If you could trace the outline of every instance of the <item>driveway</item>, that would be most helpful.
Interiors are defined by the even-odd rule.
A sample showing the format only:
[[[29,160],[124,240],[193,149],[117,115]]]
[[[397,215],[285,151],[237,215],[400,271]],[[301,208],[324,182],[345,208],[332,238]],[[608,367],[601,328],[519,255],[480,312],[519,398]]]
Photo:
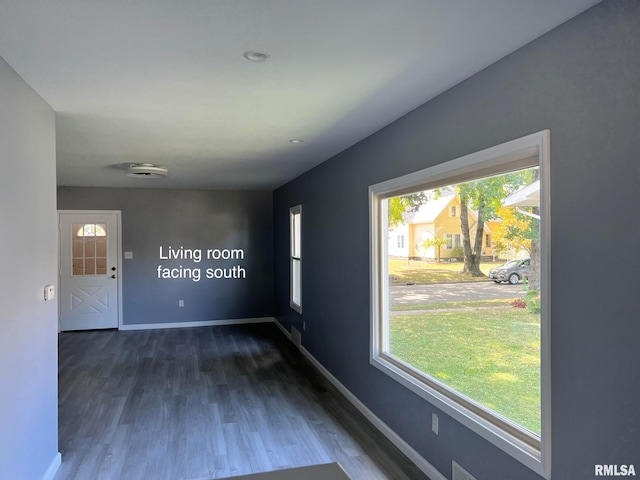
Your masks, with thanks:
[[[390,286],[390,305],[401,305],[435,303],[475,300],[508,299],[523,297],[526,292],[526,286],[522,284],[513,285],[505,284],[497,284],[491,281],[484,282],[473,282],[442,284],[410,285],[396,285]]]

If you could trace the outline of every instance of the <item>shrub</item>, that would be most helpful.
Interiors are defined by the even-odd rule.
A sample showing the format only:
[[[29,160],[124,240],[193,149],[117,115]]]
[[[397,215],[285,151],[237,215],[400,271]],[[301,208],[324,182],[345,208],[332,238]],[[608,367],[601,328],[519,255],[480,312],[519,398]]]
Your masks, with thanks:
[[[515,298],[517,299],[513,299],[510,303],[510,305],[516,308],[523,308],[523,309],[527,307],[527,303],[525,299],[523,298]]]
[[[525,296],[527,310],[531,313],[540,313],[541,308],[540,305],[540,292],[535,290],[529,290]]]
[[[451,258],[462,259],[464,258],[464,250],[462,246],[457,246],[452,249],[450,256]]]

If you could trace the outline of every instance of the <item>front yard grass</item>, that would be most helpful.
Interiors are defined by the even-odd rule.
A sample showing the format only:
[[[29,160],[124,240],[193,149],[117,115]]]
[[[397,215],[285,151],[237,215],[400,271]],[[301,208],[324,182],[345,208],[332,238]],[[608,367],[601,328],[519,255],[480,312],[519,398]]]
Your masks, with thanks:
[[[538,314],[529,313],[526,309],[507,307],[491,307],[487,308],[470,308],[452,311],[448,310],[429,311],[412,314],[395,314],[390,316],[390,348],[393,355],[523,426],[536,434],[540,435],[540,319]]]
[[[463,267],[463,262],[431,262],[393,258],[389,258],[388,262],[388,271],[390,278],[391,284],[426,283],[463,282],[472,281],[487,281],[487,277],[475,277],[465,274],[460,273]],[[480,265],[481,271],[488,276],[489,270],[494,267],[502,265],[505,262],[485,262]]]
[[[399,303],[390,305],[390,311],[413,311],[418,310],[422,311],[427,310],[458,309],[470,307],[508,307],[514,299],[488,299],[486,300],[473,300],[453,302],[431,303]]]

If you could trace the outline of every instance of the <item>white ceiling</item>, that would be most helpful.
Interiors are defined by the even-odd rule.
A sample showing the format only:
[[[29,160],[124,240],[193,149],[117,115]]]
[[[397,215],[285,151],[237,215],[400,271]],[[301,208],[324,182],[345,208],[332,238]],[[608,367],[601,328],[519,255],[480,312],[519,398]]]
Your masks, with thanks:
[[[58,185],[271,190],[356,143],[435,96],[598,2],[596,0],[126,0],[0,0],[0,54],[56,112]],[[152,180],[126,177],[123,170],[126,165],[147,162],[169,166],[169,178]],[[263,63],[251,63],[242,56],[248,50],[266,52],[271,57]],[[303,144],[291,144],[290,139],[303,139]]]

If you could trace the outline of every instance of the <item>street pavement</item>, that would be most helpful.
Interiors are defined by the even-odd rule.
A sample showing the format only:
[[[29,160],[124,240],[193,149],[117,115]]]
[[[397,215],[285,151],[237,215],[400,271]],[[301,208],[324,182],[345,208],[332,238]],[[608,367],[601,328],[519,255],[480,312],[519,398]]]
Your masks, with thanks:
[[[408,285],[390,285],[390,305],[402,305],[436,303],[477,300],[508,299],[523,297],[526,292],[526,285],[521,283],[516,285],[500,284],[488,280],[484,282],[473,282],[442,284]]]

